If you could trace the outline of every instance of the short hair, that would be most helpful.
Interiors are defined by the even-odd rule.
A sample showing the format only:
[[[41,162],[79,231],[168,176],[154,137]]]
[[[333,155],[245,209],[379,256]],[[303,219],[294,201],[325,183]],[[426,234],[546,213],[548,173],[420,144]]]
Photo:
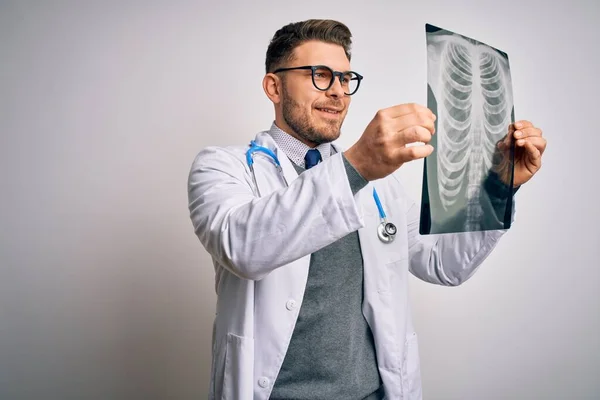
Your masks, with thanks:
[[[349,61],[351,58],[351,33],[348,27],[343,23],[333,20],[310,19],[310,20],[303,21],[287,24],[276,32],[269,44],[266,55],[265,67],[267,73],[272,72],[293,59],[293,52],[295,48],[308,41],[315,40],[342,46]]]

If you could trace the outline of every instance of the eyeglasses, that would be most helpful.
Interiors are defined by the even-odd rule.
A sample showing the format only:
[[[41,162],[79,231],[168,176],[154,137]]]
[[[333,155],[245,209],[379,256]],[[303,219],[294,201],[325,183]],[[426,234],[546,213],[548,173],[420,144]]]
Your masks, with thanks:
[[[321,91],[326,91],[330,89],[334,82],[336,76],[338,77],[345,94],[348,95],[353,95],[358,89],[363,76],[353,71],[347,71],[343,72],[335,71],[324,65],[318,65],[314,66],[305,66],[284,68],[280,68],[272,72],[276,73],[294,70],[311,70],[313,86]]]

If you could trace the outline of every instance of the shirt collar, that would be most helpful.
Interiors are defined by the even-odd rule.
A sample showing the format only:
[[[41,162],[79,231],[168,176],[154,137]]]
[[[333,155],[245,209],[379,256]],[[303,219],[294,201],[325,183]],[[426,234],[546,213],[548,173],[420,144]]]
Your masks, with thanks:
[[[305,162],[304,158],[307,152],[312,148],[291,135],[285,132],[278,127],[274,121],[268,133],[272,137],[277,145],[286,155],[290,160],[300,167],[305,168]],[[317,146],[316,149],[320,152],[323,162],[330,157],[332,152],[332,147],[330,143],[324,143]]]

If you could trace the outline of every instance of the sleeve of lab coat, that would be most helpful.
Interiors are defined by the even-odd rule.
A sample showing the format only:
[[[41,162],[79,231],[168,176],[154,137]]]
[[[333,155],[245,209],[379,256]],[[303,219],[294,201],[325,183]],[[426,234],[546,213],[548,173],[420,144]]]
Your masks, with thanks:
[[[420,235],[419,230],[419,221],[420,215],[419,208],[414,201],[408,201],[407,216],[409,256],[409,268],[411,273],[423,281],[448,286],[457,286],[464,282],[472,276],[483,261],[490,253],[506,230],[493,230],[455,233]]]
[[[303,173],[288,186],[257,198],[253,193],[250,174],[243,160],[229,149],[211,147],[201,151],[194,161],[188,178],[188,195],[190,215],[196,235],[209,253],[222,265],[241,278],[255,280],[260,279],[276,268],[315,252],[363,226],[363,221],[351,190],[341,153],[334,155],[324,162]],[[257,174],[266,172],[257,170]]]

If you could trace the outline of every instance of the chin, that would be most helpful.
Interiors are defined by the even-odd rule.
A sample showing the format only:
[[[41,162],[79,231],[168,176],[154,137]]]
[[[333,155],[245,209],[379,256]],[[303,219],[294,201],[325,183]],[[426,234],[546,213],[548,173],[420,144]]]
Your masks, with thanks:
[[[337,131],[333,132],[324,132],[326,133],[322,136],[323,142],[323,143],[328,142],[332,142],[338,139],[341,133],[338,129]]]
[[[340,136],[341,130],[341,124],[329,125],[331,124],[326,124],[326,126],[324,130],[325,133],[326,131],[326,136],[335,138],[336,139]]]

